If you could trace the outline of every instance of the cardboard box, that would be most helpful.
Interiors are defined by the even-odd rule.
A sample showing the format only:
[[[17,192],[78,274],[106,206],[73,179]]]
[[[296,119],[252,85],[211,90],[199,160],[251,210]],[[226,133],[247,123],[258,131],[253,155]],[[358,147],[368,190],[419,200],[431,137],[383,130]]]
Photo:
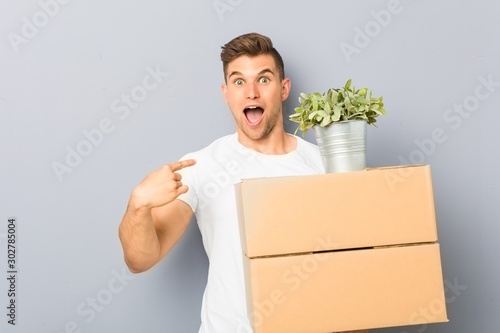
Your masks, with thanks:
[[[242,180],[236,187],[236,192],[243,252],[249,316],[255,333],[318,333],[408,325],[447,321],[439,248],[437,239],[430,167],[426,165],[375,169],[346,173]]]
[[[429,165],[419,166],[369,169],[365,171],[318,175],[272,178],[248,179],[236,185],[236,191],[243,250],[248,257],[252,257],[339,249],[356,248],[437,241],[437,235],[430,169]],[[328,249],[323,243],[328,240]]]
[[[249,315],[255,333],[321,333],[408,325],[447,321],[438,243],[424,245],[316,253],[285,256],[253,258],[244,257],[247,275],[247,296]]]

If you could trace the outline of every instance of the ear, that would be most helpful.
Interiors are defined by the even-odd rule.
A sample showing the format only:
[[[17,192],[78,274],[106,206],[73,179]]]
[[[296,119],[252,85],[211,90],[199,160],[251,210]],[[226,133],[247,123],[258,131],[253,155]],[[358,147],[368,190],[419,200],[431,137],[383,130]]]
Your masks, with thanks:
[[[284,78],[286,79],[283,79],[281,83],[282,83],[282,102],[286,100],[288,98],[291,88],[291,80],[288,78]]]
[[[228,100],[227,97],[227,86],[224,82],[222,85],[221,83],[221,91],[223,95],[224,99],[226,102],[226,104]]]

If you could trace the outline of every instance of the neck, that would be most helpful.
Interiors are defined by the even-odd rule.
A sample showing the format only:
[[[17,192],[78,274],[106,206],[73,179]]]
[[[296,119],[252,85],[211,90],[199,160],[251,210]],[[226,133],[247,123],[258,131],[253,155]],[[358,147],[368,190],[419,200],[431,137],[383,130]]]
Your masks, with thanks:
[[[270,133],[265,137],[257,140],[249,138],[243,133],[238,129],[238,141],[244,146],[255,151],[263,154],[272,155],[281,155],[286,154],[296,149],[297,145],[297,140],[292,136],[288,134],[283,130],[278,131],[274,131]]]

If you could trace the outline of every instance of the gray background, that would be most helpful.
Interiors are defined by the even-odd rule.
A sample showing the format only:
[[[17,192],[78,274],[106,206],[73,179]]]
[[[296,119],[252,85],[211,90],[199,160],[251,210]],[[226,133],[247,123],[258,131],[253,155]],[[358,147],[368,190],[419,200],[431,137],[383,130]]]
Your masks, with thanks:
[[[132,188],[150,171],[235,130],[231,116],[221,96],[220,46],[239,34],[255,31],[271,36],[283,56],[293,88],[285,112],[291,114],[301,91],[321,91],[341,85],[350,77],[357,86],[372,87],[375,96],[383,95],[389,115],[379,119],[378,128],[369,127],[368,166],[384,166],[423,162],[432,166],[438,225],[450,323],[376,330],[394,333],[448,332],[453,333],[496,332],[500,329],[499,196],[498,158],[500,87],[499,3],[494,1],[331,1],[263,1],[235,0],[156,1],[1,0],[0,9],[0,146],[1,156],[0,223],[0,332],[198,332],[201,297],[206,278],[207,263],[195,222],[167,259],[150,271],[133,277],[125,270],[117,230]],[[18,316],[15,328],[7,324],[6,238],[8,217],[18,219]],[[162,72],[156,85],[148,91],[140,87],[149,70]],[[70,168],[66,162],[69,149],[79,149],[86,154]],[[134,92],[136,104],[128,108],[121,98]],[[52,166],[58,163],[67,167],[59,177]],[[90,147],[84,131],[96,135]],[[95,134],[100,125],[108,133]],[[293,131],[296,125],[289,123],[286,130]],[[480,80],[493,81],[488,87]],[[312,131],[306,138],[314,142]]]

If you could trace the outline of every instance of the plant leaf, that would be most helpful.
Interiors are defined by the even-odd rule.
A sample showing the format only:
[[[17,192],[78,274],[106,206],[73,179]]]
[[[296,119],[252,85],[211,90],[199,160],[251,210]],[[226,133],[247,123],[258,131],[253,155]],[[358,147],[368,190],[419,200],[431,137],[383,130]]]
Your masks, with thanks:
[[[318,97],[315,93],[313,96],[312,94],[312,104],[313,110],[318,110]]]

